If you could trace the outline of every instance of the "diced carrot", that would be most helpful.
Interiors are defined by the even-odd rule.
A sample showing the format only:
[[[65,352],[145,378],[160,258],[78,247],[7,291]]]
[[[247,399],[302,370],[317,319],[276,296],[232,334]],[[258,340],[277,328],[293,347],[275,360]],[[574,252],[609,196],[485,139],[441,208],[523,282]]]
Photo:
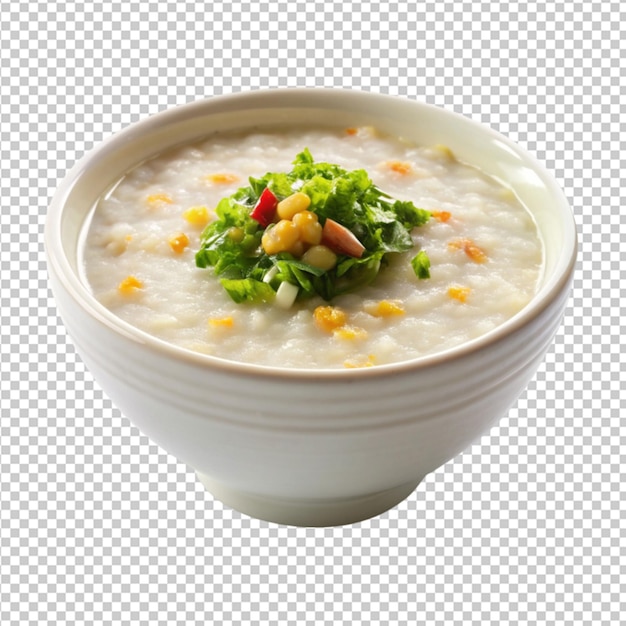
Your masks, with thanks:
[[[358,128],[352,127],[348,128],[347,127],[345,131],[347,135],[351,135],[352,136],[357,134],[358,132]]]
[[[395,160],[390,160],[392,161],[387,161],[385,165],[390,169],[395,172],[402,175],[406,175],[412,172],[412,165],[407,162]]]
[[[488,259],[487,254],[471,240],[466,238],[452,239],[448,244],[448,248],[455,250],[463,250],[468,257],[473,261],[477,263],[485,263]]]
[[[481,248],[474,244],[471,243],[464,248],[466,255],[476,263],[484,263],[489,259],[485,253]]]
[[[447,222],[449,221],[451,217],[451,213],[447,211],[432,211],[431,214],[434,218],[441,222]]]

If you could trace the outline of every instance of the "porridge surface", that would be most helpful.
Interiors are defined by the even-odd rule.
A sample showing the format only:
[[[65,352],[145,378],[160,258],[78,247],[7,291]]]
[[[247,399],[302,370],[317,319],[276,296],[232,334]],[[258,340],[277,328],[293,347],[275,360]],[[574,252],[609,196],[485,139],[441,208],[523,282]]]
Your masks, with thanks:
[[[128,173],[96,207],[85,236],[83,254],[85,277],[96,298],[123,320],[166,341],[191,350],[237,361],[285,367],[336,368],[369,366],[407,360],[445,350],[486,333],[516,314],[533,297],[542,271],[542,246],[533,219],[510,190],[472,167],[459,162],[443,147],[422,147],[380,134],[368,127],[358,129],[324,130],[301,129],[216,135],[161,155]],[[410,201],[434,214],[427,224],[413,230],[416,250],[394,255],[373,284],[325,303],[320,297],[298,302],[286,311],[272,304],[237,304],[227,295],[211,268],[199,269],[194,260],[201,234],[219,200],[246,185],[249,177],[290,170],[294,156],[308,146],[315,160],[335,163],[347,169],[364,168],[377,186],[395,198]],[[328,305],[344,310],[347,324],[329,333],[314,322],[314,309]],[[418,280],[409,261],[421,247],[431,259],[430,279]]]

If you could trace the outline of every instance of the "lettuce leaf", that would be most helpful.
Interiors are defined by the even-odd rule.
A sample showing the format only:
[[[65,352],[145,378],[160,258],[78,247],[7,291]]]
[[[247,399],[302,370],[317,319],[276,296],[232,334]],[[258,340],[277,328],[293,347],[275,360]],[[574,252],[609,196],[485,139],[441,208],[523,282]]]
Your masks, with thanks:
[[[261,281],[250,278],[242,279],[221,279],[221,284],[233,300],[237,303],[247,302],[252,303],[271,302],[275,295],[274,289],[269,285]]]
[[[335,164],[315,161],[307,147],[294,158],[292,171],[271,173],[258,178],[250,177],[248,185],[239,189],[231,196],[221,200],[216,208],[217,219],[207,226],[201,237],[201,246],[194,259],[199,268],[212,268],[215,274],[222,277],[221,283],[235,302],[268,302],[281,283],[286,281],[299,287],[299,299],[317,295],[328,301],[340,294],[357,289],[372,282],[384,265],[388,254],[404,252],[413,248],[412,229],[424,225],[431,217],[430,212],[415,206],[412,202],[394,199],[374,185],[366,171],[362,169],[348,171]],[[264,228],[249,215],[266,187],[280,200],[299,190],[312,200],[308,210],[315,212],[321,225],[329,218],[348,228],[365,246],[365,251],[360,259],[339,254],[337,265],[328,271],[308,265],[288,254],[267,255],[260,244]],[[426,278],[429,274],[429,263],[426,252],[421,250],[411,262],[417,277]]]
[[[411,261],[411,265],[416,275],[419,279],[425,279],[430,278],[430,260],[425,251],[421,250]]]

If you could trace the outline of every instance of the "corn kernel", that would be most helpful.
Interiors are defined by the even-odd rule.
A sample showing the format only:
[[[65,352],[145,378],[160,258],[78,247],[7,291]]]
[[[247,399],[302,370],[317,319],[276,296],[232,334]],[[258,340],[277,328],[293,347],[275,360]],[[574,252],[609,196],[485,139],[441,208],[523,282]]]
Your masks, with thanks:
[[[317,215],[313,212],[306,210],[294,214],[292,221],[298,228],[300,232],[300,239],[305,243],[311,245],[316,245],[320,243],[322,238],[322,227],[318,220]]]
[[[333,268],[337,262],[337,255],[327,247],[321,244],[310,247],[302,256],[301,260],[305,263],[322,270],[327,271]]]
[[[304,241],[298,240],[286,251],[292,254],[296,258],[302,257],[305,251],[305,246]]]
[[[455,285],[448,287],[448,295],[452,298],[462,303],[466,302],[471,292],[471,288]]]
[[[311,200],[307,194],[300,192],[296,192],[279,202],[276,208],[277,215],[281,219],[291,219],[298,213],[305,210],[309,207]]]
[[[186,210],[183,214],[183,218],[189,223],[194,226],[199,227],[204,227],[208,223],[209,219],[209,214],[208,209],[204,206],[195,206]]]
[[[330,332],[345,325],[347,319],[344,311],[338,307],[328,306],[319,306],[313,311],[315,322],[320,329],[325,331]]]
[[[234,324],[234,319],[230,316],[219,318],[209,318],[208,323],[210,327],[215,328],[232,328]]]
[[[156,193],[148,196],[147,199],[148,204],[155,206],[161,204],[172,204],[173,200],[169,194],[163,193]]]
[[[353,368],[358,368],[371,367],[375,365],[375,355],[371,354],[366,358],[359,361],[344,361],[344,367],[352,369]]]
[[[143,289],[143,283],[139,279],[132,275],[129,275],[123,280],[119,283],[118,288],[119,292],[125,295],[128,295],[134,292],[138,289]]]
[[[487,261],[488,257],[485,252],[470,239],[463,238],[459,239],[454,239],[448,243],[448,248],[455,250],[463,250],[468,257],[473,261],[477,263],[483,263]]]
[[[386,300],[382,300],[372,305],[366,307],[366,311],[371,315],[377,317],[387,317],[404,315],[406,310],[398,303]]]
[[[263,234],[261,242],[264,250],[266,254],[270,255],[289,250],[299,241],[299,229],[289,220],[281,220],[273,226],[268,228]]]
[[[180,232],[174,235],[170,238],[168,242],[172,250],[177,254],[181,254],[189,244],[189,239],[185,233]]]
[[[433,149],[437,155],[441,156],[448,160],[455,160],[455,156],[451,149],[447,146],[442,144],[433,145]]]
[[[361,328],[346,325],[335,329],[332,331],[334,336],[339,339],[352,341],[359,340],[363,340],[367,338],[368,334],[366,330]]]
[[[216,174],[211,174],[206,177],[206,180],[213,184],[221,184],[225,185],[237,182],[240,178],[238,176],[230,173],[214,173]]]

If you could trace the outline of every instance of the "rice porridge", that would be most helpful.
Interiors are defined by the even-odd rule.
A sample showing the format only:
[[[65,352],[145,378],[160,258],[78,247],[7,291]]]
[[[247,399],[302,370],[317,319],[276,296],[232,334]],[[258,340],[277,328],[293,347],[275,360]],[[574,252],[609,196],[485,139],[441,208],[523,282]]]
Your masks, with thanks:
[[[533,218],[507,187],[460,161],[444,146],[419,146],[381,134],[369,127],[349,129],[292,129],[218,134],[163,154],[130,171],[96,206],[83,239],[82,258],[85,279],[98,300],[123,320],[156,337],[187,349],[235,361],[292,368],[346,368],[372,366],[403,361],[446,350],[490,331],[520,311],[532,299],[542,274],[543,248]],[[433,215],[426,223],[409,231],[416,248],[388,256],[373,282],[326,300],[317,294],[279,307],[274,301],[235,302],[211,267],[198,267],[195,260],[205,228],[217,219],[215,210],[221,200],[248,184],[249,177],[261,177],[267,172],[289,172],[296,155],[307,147],[316,162],[328,162],[350,170],[363,168],[376,186],[394,198],[410,202]],[[419,279],[411,262],[418,250],[424,250],[430,261],[430,277]]]

